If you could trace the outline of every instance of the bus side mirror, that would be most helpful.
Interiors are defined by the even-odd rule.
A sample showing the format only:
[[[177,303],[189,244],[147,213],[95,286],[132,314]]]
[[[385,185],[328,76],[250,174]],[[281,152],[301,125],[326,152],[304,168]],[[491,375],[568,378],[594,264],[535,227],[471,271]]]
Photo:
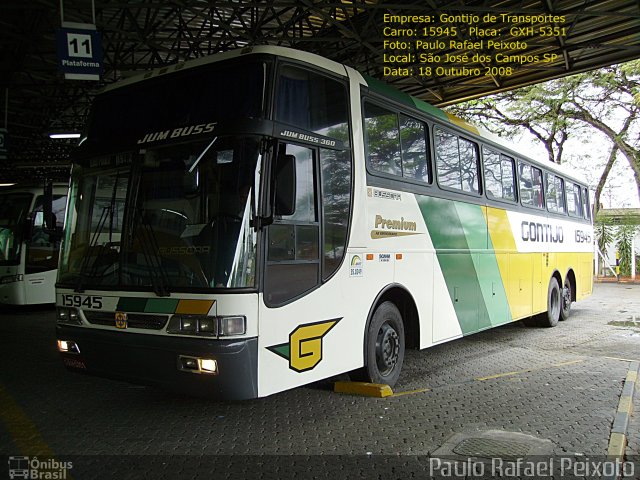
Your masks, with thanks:
[[[295,212],[296,196],[296,159],[294,155],[287,154],[287,155],[278,156],[275,169],[275,214],[281,216],[287,216],[291,215]]]
[[[44,225],[48,230],[52,231],[56,228],[55,221],[55,217],[53,214],[53,185],[51,182],[47,182],[44,187],[43,198],[43,205]]]
[[[32,235],[33,231],[34,216],[33,213],[31,213],[25,217],[23,221],[22,230],[22,235],[24,239],[30,239]]]

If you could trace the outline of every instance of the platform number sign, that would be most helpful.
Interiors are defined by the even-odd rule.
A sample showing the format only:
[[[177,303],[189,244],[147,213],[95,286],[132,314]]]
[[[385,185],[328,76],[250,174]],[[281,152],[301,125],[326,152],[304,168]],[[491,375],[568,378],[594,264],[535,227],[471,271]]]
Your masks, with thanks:
[[[92,40],[91,35],[67,32],[67,41],[68,53],[70,57],[75,57],[92,58]]]
[[[76,80],[99,80],[102,72],[102,52],[100,36],[94,25],[65,22],[61,28],[57,30],[57,47],[60,70],[65,74],[65,78]]]

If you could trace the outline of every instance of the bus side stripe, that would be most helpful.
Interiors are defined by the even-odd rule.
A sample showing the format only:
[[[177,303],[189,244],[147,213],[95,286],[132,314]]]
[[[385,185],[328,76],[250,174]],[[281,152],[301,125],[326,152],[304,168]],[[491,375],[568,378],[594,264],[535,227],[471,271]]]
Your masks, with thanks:
[[[463,334],[468,334],[479,330],[479,318],[490,318],[487,309],[484,298],[479,298],[480,284],[478,277],[478,271],[471,252],[467,235],[472,239],[472,246],[483,242],[478,237],[482,230],[486,231],[486,225],[478,231],[479,224],[477,217],[482,218],[479,206],[475,215],[471,209],[466,210],[461,206],[465,220],[469,217],[476,217],[469,224],[467,232],[456,207],[456,202],[426,196],[417,198],[426,225],[436,250],[436,255],[444,276],[452,303],[456,312]],[[484,244],[486,245],[486,232]]]
[[[509,256],[517,252],[517,248],[510,225],[506,210],[489,207],[484,211],[489,233],[489,240],[492,245],[504,286],[508,286],[509,272]],[[512,308],[516,300],[509,295],[509,289],[505,289],[506,295],[509,305],[509,311],[513,319],[513,313]]]
[[[485,207],[456,202],[456,208],[470,248],[476,252],[471,255],[478,277],[479,287],[488,317],[479,317],[479,329],[505,324],[511,320],[511,316],[503,279],[488,231],[485,211]]]

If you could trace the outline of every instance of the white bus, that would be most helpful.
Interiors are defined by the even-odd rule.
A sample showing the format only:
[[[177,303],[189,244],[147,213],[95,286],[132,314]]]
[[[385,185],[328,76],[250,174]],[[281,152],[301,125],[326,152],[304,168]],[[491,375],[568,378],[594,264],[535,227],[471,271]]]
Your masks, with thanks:
[[[585,180],[551,164],[536,162],[433,107],[328,59],[290,49],[264,46],[243,49],[156,70],[110,87],[96,97],[87,129],[75,155],[57,289],[57,339],[63,361],[70,369],[146,384],[160,385],[193,394],[236,399],[261,397],[346,372],[371,382],[394,385],[400,374],[406,347],[425,348],[518,319],[551,327],[569,315],[571,304],[592,292],[592,228]]]
[[[51,192],[46,195],[42,186],[29,186],[13,185],[0,188],[0,304],[21,305],[55,303],[55,287],[59,250],[61,240],[68,186],[57,184],[51,186]],[[50,219],[47,225],[45,221],[45,211]]]

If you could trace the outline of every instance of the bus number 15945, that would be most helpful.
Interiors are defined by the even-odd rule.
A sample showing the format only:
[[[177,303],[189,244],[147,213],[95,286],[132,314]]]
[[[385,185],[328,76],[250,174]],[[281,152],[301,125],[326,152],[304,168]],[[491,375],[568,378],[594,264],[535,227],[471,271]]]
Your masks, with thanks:
[[[63,294],[62,297],[62,306],[69,307],[85,307],[91,309],[101,309],[103,305],[101,296],[85,296],[69,294]]]

